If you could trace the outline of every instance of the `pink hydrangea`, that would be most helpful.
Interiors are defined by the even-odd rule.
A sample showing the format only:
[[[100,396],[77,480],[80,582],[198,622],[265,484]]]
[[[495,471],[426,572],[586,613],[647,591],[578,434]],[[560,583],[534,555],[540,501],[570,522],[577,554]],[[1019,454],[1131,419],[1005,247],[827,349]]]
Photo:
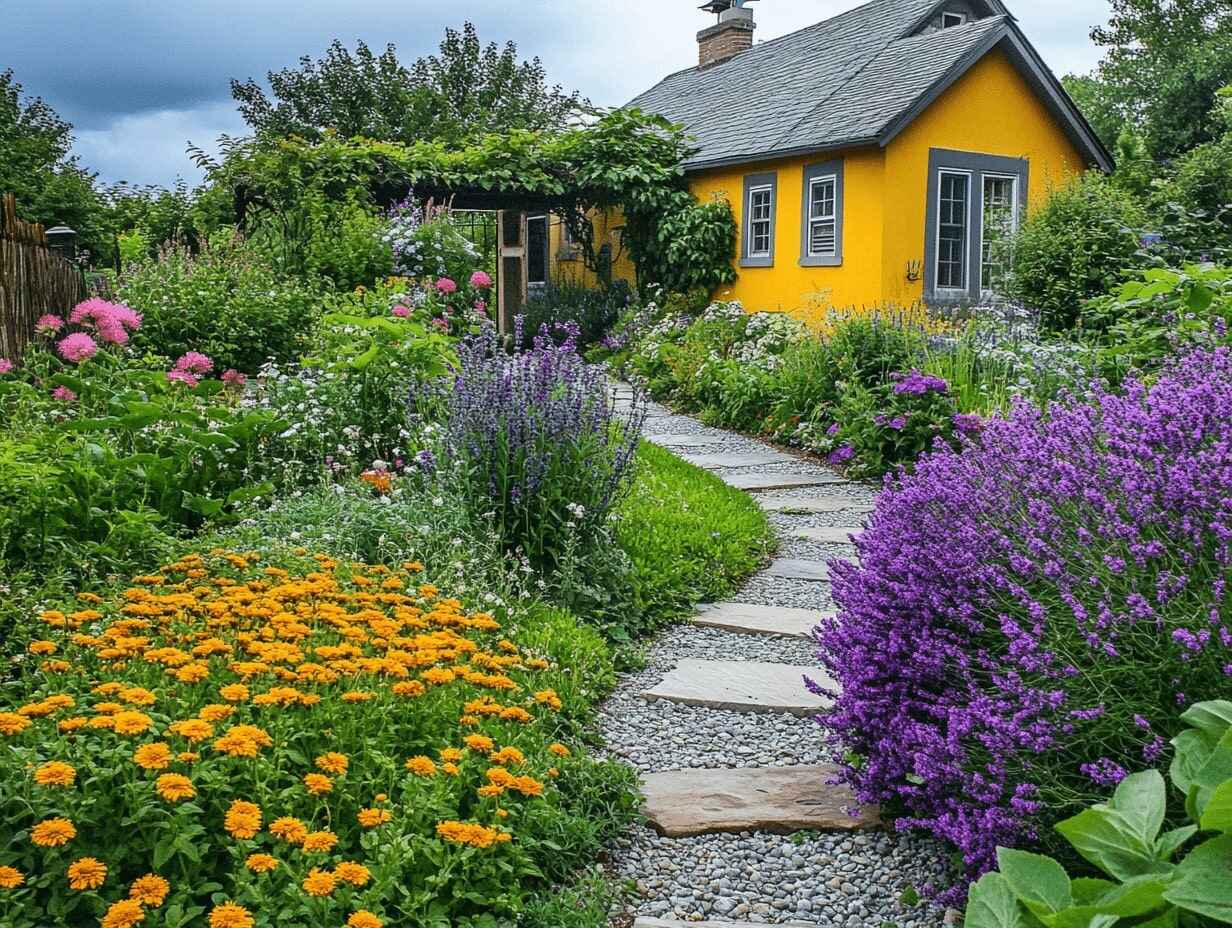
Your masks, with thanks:
[[[441,294],[451,294],[457,290],[457,285],[455,281],[448,277],[442,277],[437,280],[435,287]]]
[[[64,326],[64,320],[60,317],[54,314],[45,314],[36,321],[35,328],[36,332],[41,335],[51,335],[59,332]]]
[[[76,401],[77,395],[71,389],[62,385],[55,388],[51,393],[52,398],[63,403],[72,403]]]
[[[14,364],[10,359],[4,358],[0,358],[0,375],[9,374],[14,368]]]
[[[488,289],[492,284],[492,278],[485,271],[477,270],[470,277],[470,285],[479,289]]]
[[[92,298],[77,305],[70,314],[69,322],[95,331],[103,341],[111,344],[122,345],[126,344],[130,333],[137,330],[141,323],[141,316],[126,305],[111,303],[98,298]]]
[[[98,345],[91,336],[85,333],[78,332],[68,335],[58,343],[57,349],[61,357],[65,360],[72,363],[80,363],[94,356],[98,350]]]
[[[190,387],[198,386],[199,380],[194,374],[186,370],[176,368],[171,370],[166,373],[166,377],[169,382],[174,382],[182,383]]]
[[[405,305],[397,305],[392,308],[391,312],[393,316],[401,318],[408,318],[411,314],[411,308]]]
[[[240,388],[244,386],[247,380],[246,375],[234,369],[229,369],[221,375],[221,380],[229,386]]]
[[[198,375],[208,374],[213,368],[213,361],[207,356],[197,351],[188,351],[177,360],[173,369]]]

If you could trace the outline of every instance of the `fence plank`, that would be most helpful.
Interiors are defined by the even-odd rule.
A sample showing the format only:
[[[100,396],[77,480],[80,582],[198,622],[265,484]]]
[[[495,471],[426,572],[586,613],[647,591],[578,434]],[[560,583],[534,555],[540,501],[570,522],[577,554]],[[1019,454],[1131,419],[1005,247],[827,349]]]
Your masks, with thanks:
[[[89,296],[86,281],[80,269],[72,262],[47,247],[45,233],[41,225],[17,219],[15,198],[6,194],[0,201],[0,357],[17,360],[33,337],[36,320],[47,312],[65,316],[68,310]]]

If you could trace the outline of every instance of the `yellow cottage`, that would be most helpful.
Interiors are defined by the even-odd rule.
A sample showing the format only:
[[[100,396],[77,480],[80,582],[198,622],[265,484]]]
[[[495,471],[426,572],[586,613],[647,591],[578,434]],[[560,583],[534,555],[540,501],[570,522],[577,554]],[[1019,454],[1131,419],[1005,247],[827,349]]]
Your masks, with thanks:
[[[719,194],[731,202],[739,227],[736,282],[724,296],[740,300],[749,310],[792,310],[819,300],[837,306],[925,300],[931,303],[975,302],[995,291],[1008,263],[1007,237],[1051,191],[1088,167],[1112,169],[1110,155],[999,0],[877,0],[789,35],[753,45],[754,20],[745,0],[712,0],[702,8],[717,14],[718,22],[698,33],[699,66],[672,74],[628,104],[684,124],[699,148],[685,165],[692,190],[700,200]]]

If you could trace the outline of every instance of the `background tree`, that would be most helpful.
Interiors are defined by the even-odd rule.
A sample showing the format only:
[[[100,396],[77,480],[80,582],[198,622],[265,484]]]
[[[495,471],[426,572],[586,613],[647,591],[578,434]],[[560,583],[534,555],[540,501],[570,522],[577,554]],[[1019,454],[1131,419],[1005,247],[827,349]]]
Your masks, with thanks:
[[[79,232],[79,245],[98,255],[111,248],[111,238],[105,229],[93,175],[80,166],[76,157],[71,155],[72,127],[41,99],[26,96],[11,70],[0,72],[0,193],[16,194],[20,217],[49,226],[65,223]]]
[[[590,107],[587,100],[548,83],[541,60],[520,61],[515,43],[482,45],[473,24],[467,22],[461,30],[447,29],[438,53],[418,59],[409,69],[400,62],[392,43],[378,56],[361,40],[353,53],[336,39],[318,62],[304,55],[298,66],[267,74],[272,99],[255,80],[232,81],[232,92],[243,118],[258,135],[281,137],[296,135],[315,142],[329,129],[343,136],[406,142],[428,139],[456,142],[473,135],[517,129],[561,128]]]

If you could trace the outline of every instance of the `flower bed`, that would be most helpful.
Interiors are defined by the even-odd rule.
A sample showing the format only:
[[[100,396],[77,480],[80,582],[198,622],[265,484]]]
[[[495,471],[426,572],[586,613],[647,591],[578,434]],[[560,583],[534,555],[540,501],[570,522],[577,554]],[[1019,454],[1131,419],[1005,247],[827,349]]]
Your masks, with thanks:
[[[69,925],[209,925],[213,928],[315,924],[352,926],[461,924],[478,915],[510,916],[521,909],[531,888],[562,873],[629,812],[614,778],[564,744],[591,694],[553,659],[553,649],[576,654],[590,635],[559,619],[551,636],[542,617],[520,616],[521,636],[511,636],[493,615],[470,611],[422,579],[415,562],[393,569],[295,552],[272,564],[259,554],[218,550],[184,557],[109,597],[81,594],[76,602],[41,613],[46,633],[29,646],[28,673],[8,689],[0,716],[0,813],[8,836],[0,853],[0,913],[6,926]],[[611,821],[575,821],[577,804],[602,803]]]
[[[974,873],[991,866],[996,845],[1017,846],[1045,835],[1041,828],[1100,796],[1136,765],[1159,763],[1187,701],[1227,689],[1232,667],[1226,584],[1232,542],[1232,354],[1225,349],[1192,354],[1172,363],[1152,386],[1131,382],[1123,395],[1095,389],[1050,408],[1048,416],[1023,403],[1006,419],[992,419],[958,451],[935,451],[888,485],[859,543],[859,564],[834,564],[834,593],[840,611],[819,630],[820,656],[843,690],[824,720],[833,738],[857,754],[846,775],[863,802],[881,802],[904,814],[899,826],[925,828],[957,845]]]

